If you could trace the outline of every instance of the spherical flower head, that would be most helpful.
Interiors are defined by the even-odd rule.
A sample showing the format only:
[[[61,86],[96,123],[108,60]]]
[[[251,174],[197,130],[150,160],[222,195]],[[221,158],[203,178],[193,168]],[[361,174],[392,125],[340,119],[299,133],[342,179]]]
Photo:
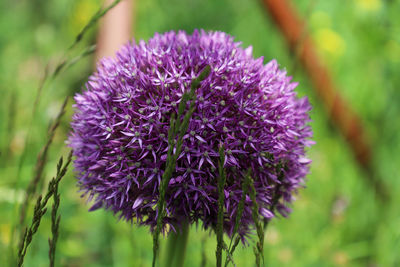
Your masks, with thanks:
[[[211,74],[202,81],[196,92],[195,110],[189,122],[188,130],[183,138],[183,149],[176,162],[176,168],[166,190],[166,215],[164,225],[168,224],[171,229],[178,230],[182,222],[194,223],[201,220],[205,228],[216,227],[218,212],[218,176],[219,146],[224,145],[225,152],[226,183],[224,189],[224,231],[229,235],[233,233],[238,204],[241,198],[244,177],[250,167],[253,179],[260,216],[270,220],[277,211],[286,216],[296,188],[303,185],[303,179],[308,172],[310,160],[305,157],[305,147],[312,144],[308,113],[310,106],[306,98],[299,99],[293,90],[296,86],[274,60],[263,66],[263,58],[253,59],[251,47],[244,49],[227,34],[220,32],[195,31],[191,36],[181,31],[157,34],[147,42],[129,43],[118,51],[115,59],[109,58],[101,60],[95,73],[89,79],[84,92],[75,96],[76,103],[69,143],[73,149],[79,186],[90,199],[96,198],[92,210],[102,207],[110,210],[129,221],[136,220],[154,230],[157,220],[157,204],[161,179],[166,166],[168,146],[168,133],[172,114],[177,114],[182,95],[190,90],[191,83],[208,64],[211,68]],[[243,213],[238,231],[243,240],[254,227],[250,198],[246,196]]]

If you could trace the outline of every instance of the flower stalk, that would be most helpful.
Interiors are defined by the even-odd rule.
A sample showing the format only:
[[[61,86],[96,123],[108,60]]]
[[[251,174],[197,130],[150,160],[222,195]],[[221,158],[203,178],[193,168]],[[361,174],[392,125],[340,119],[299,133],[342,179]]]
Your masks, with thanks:
[[[152,266],[155,266],[158,250],[158,238],[163,226],[163,220],[165,216],[165,196],[168,185],[176,168],[176,162],[182,150],[183,138],[188,128],[190,119],[194,111],[195,107],[196,94],[195,91],[200,86],[200,82],[206,78],[207,78],[210,72],[210,66],[207,65],[197,78],[192,81],[190,93],[184,93],[178,108],[177,118],[173,115],[171,116],[170,127],[168,134],[168,141],[169,145],[167,155],[165,172],[163,174],[159,191],[159,199],[157,203],[157,209],[158,215],[156,228],[153,234],[153,259]],[[182,123],[180,120],[185,110],[187,102],[190,101],[190,106],[189,111],[185,114]],[[176,136],[178,134],[176,145],[175,153],[173,154]]]
[[[251,175],[250,171],[246,176],[245,180],[248,180],[248,182],[250,190],[250,198],[252,202],[252,215],[254,222],[258,238],[258,240],[256,243],[256,247],[254,247],[254,252],[256,259],[256,265],[257,267],[264,266],[264,257],[263,253],[264,237],[264,229],[259,218],[260,217],[259,212],[259,207],[256,198],[256,193],[257,193],[254,185],[254,181],[251,176]],[[261,264],[262,261],[262,266]]]
[[[173,266],[176,267],[184,267],[184,261],[185,257],[188,238],[189,232],[189,224],[185,221],[181,226],[181,230],[176,232],[171,232],[168,237],[167,252],[165,264],[165,267]]]
[[[225,156],[225,150],[223,144],[219,150],[220,159],[219,162],[219,166],[218,191],[218,213],[216,230],[217,240],[216,259],[217,267],[222,267],[222,251],[224,246],[223,235],[224,210],[224,198],[225,200],[224,192],[224,188],[226,181],[226,173],[224,168]]]
[[[228,267],[229,262],[233,261],[232,256],[240,240],[240,236],[236,235],[239,229],[240,222],[243,214],[245,199],[246,201],[246,196],[248,192],[250,180],[246,178],[244,178],[242,182],[242,195],[238,205],[237,216],[236,214],[234,229],[231,238],[230,243],[227,249],[227,253],[225,263],[224,267]],[[250,176],[251,169],[247,169],[246,177]]]

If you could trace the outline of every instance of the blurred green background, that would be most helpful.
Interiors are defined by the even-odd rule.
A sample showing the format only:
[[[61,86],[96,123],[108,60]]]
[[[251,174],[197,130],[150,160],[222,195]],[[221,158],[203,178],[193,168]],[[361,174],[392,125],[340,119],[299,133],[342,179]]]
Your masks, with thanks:
[[[400,164],[400,5],[398,1],[380,0],[299,0],[293,1],[301,15],[306,18],[308,31],[315,41],[319,54],[330,70],[341,94],[346,98],[365,124],[365,129],[372,142],[373,164],[379,177],[390,189],[391,201],[380,202],[358,166],[347,143],[329,120],[304,71],[295,62],[279,30],[257,0],[137,0],[135,19],[135,40],[148,39],[156,32],[181,29],[191,32],[196,28],[224,31],[232,35],[246,47],[252,44],[255,57],[264,56],[265,62],[275,58],[300,84],[298,88],[299,96],[308,95],[313,106],[311,114],[316,144],[308,152],[313,161],[306,188],[300,190],[289,219],[277,218],[270,225],[265,237],[265,257],[267,266],[400,266],[400,182],[398,171]],[[19,240],[12,241],[11,231],[17,222],[18,209],[23,200],[26,188],[33,175],[38,153],[46,142],[49,125],[55,118],[64,98],[82,90],[85,81],[92,71],[93,57],[87,57],[63,72],[43,89],[37,109],[37,115],[32,117],[35,95],[48,63],[53,69],[81,29],[102,4],[100,0],[63,0],[51,1],[29,0],[1,0],[0,6],[0,265],[10,265],[10,241],[15,247]],[[152,239],[148,229],[117,220],[110,213],[100,210],[88,213],[89,206],[77,190],[71,169],[60,184],[61,198],[60,212],[62,216],[56,260],[57,266],[150,266],[152,255]],[[185,266],[200,266],[205,259],[207,266],[215,266],[215,236],[202,230],[200,226],[191,229]],[[68,133],[73,102],[70,98],[67,109],[49,152],[49,158],[40,187],[44,192],[48,180],[55,175],[57,159],[69,152],[64,143]],[[25,266],[46,266],[50,231],[50,217],[47,213],[26,256]],[[255,266],[252,248],[239,247],[234,256],[237,266]],[[76,50],[75,55],[96,41],[96,32],[91,30]],[[31,203],[27,222],[31,220],[32,207]]]

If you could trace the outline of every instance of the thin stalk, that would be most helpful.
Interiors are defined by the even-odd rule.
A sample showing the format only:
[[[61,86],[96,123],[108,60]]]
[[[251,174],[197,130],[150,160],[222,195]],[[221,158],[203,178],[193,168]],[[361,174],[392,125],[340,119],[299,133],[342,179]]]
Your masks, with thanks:
[[[46,144],[42,149],[38,155],[33,178],[30,181],[28,186],[26,190],[26,195],[21,207],[20,213],[19,224],[21,227],[24,223],[25,219],[27,210],[31,199],[35,194],[37,192],[37,188],[39,183],[42,178],[44,169],[47,162],[48,152],[51,144],[55,135],[56,130],[60,124],[62,116],[64,115],[66,106],[68,101],[68,97],[66,97],[55,120],[50,129]]]
[[[256,196],[257,192],[256,192],[253,179],[251,178],[251,174],[249,171],[245,179],[249,180],[250,198],[252,202],[252,215],[256,230],[259,241],[256,243],[256,247],[253,248],[256,259],[256,265],[257,267],[264,266],[264,257],[263,253],[264,237],[264,229],[260,221],[259,208],[258,204],[256,200]]]
[[[222,251],[224,247],[223,234],[224,209],[224,201],[225,197],[224,192],[224,188],[226,181],[226,172],[224,168],[225,156],[225,152],[223,144],[219,150],[220,159],[219,164],[218,193],[218,210],[216,230],[217,239],[216,258],[216,267],[222,267]]]
[[[166,205],[165,196],[168,185],[176,168],[176,162],[181,152],[183,142],[183,138],[189,126],[189,121],[195,109],[196,91],[203,80],[207,78],[210,72],[210,67],[208,64],[199,75],[198,77],[192,80],[191,89],[190,91],[184,94],[178,108],[178,113],[175,120],[175,114],[172,114],[170,121],[170,128],[168,132],[168,148],[165,171],[162,176],[161,182],[159,186],[159,199],[157,203],[157,224],[153,233],[153,257],[152,266],[155,267],[157,257],[159,242],[157,241],[163,227],[163,220],[166,214],[165,205]],[[186,105],[188,101],[191,101],[189,109],[184,116],[183,115]],[[176,143],[176,150],[174,155],[173,150]],[[183,120],[181,123],[181,118],[183,116]]]
[[[63,165],[63,158],[61,157],[57,166],[57,173],[55,177],[49,182],[47,192],[45,196],[40,195],[37,199],[34,209],[33,217],[30,226],[25,228],[24,233],[20,241],[18,250],[17,265],[19,267],[23,266],[25,256],[28,248],[32,241],[33,237],[37,231],[41,222],[42,217],[44,216],[47,210],[47,203],[50,198],[51,197],[58,192],[58,185],[61,180],[65,175],[67,171],[68,165],[70,164],[72,157],[72,150],[67,158],[67,162]]]
[[[169,234],[167,248],[167,258],[165,266],[167,267],[171,266],[178,267],[183,267],[184,265],[185,254],[186,250],[189,232],[189,225],[187,222],[183,223],[181,228],[181,232],[172,232]]]
[[[201,262],[200,267],[206,267],[207,263],[206,246],[207,236],[205,235],[203,235],[201,242]]]
[[[229,246],[228,246],[225,264],[224,266],[227,267],[229,262],[233,260],[233,254],[240,240],[240,236],[237,235],[235,240],[235,235],[237,234],[242,216],[244,210],[244,206],[246,198],[247,192],[248,194],[249,180],[245,178],[242,182],[242,195],[238,205],[237,214],[235,220],[234,230],[233,230]],[[249,175],[251,169],[248,169],[246,175]]]

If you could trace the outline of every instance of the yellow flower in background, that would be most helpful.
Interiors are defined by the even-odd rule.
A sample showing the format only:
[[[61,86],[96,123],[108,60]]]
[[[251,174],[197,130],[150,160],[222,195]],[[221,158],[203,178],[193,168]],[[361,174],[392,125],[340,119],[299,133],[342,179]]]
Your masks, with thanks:
[[[10,241],[10,234],[11,228],[10,224],[1,224],[0,227],[0,242],[4,244],[4,245],[8,245]]]
[[[316,31],[314,35],[314,38],[318,48],[324,53],[328,54],[328,56],[336,58],[342,56],[346,49],[346,45],[345,42],[340,35],[331,29],[327,28],[321,28]]]
[[[356,5],[361,9],[365,11],[372,12],[380,10],[382,5],[382,0],[354,0],[356,1]]]

